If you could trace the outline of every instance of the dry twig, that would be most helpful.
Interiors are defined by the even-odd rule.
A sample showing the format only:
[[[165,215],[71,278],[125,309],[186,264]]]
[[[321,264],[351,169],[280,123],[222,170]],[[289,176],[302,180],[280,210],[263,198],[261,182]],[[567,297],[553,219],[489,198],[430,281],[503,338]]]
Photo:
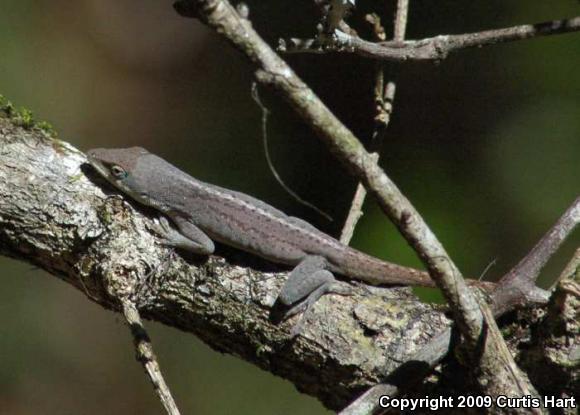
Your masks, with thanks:
[[[327,37],[323,42],[319,39],[304,39],[292,38],[285,40],[280,40],[278,50],[287,53],[326,53],[330,52],[355,54],[372,59],[396,62],[419,61],[439,61],[444,59],[451,53],[471,48],[480,47],[540,37],[573,32],[580,30],[580,16],[568,19],[556,20],[538,23],[457,35],[443,35],[417,40],[409,40],[402,42],[395,41],[375,43],[360,38],[337,30],[334,37]]]
[[[150,379],[159,398],[168,415],[179,415],[180,413],[169,388],[164,378],[152,346],[151,341],[142,322],[139,312],[134,303],[129,300],[122,300],[123,313],[134,340],[137,361],[141,363]]]
[[[566,279],[575,280],[580,283],[580,248],[577,248],[573,256],[569,261],[564,269],[560,275],[557,281],[561,281]]]
[[[501,279],[494,292],[492,306],[496,314],[502,314],[518,305],[524,304],[545,303],[548,298],[548,293],[536,287],[535,283],[542,269],[551,257],[557,251],[568,236],[580,222],[580,197],[578,197],[553,226],[521,261]]]
[[[371,152],[378,151],[382,143],[387,128],[390,121],[396,89],[396,85],[394,81],[389,81],[385,88],[385,69],[383,63],[378,62],[375,71],[375,77],[374,100],[376,108],[375,121],[375,126],[371,143]],[[362,209],[367,192],[363,184],[359,182],[356,189],[351,206],[341,233],[340,241],[345,244],[349,244],[357,224],[362,215]],[[407,23],[409,0],[398,0],[394,21],[394,41],[403,41],[405,35]],[[376,38],[384,37],[385,32],[378,15],[368,16],[369,22],[373,24]],[[376,162],[378,162],[378,154],[376,154]]]

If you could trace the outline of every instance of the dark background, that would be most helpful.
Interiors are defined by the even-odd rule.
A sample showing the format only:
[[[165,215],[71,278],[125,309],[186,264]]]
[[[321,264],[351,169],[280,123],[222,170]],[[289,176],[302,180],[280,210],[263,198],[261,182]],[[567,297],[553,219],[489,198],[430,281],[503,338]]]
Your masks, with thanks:
[[[272,112],[269,131],[272,160],[288,184],[306,199],[334,216],[331,224],[294,201],[276,183],[265,162],[260,135],[260,112],[250,96],[252,69],[243,57],[197,21],[176,16],[169,1],[22,1],[1,0],[0,5],[0,93],[54,125],[61,138],[84,150],[93,147],[144,146],[203,180],[250,193],[337,236],[356,185],[310,131],[278,97],[262,89],[262,97]],[[389,66],[390,73],[399,80],[393,119],[381,152],[381,164],[424,216],[466,275],[479,275],[493,259],[498,261],[485,278],[496,279],[525,254],[579,193],[580,163],[580,32],[460,52],[439,64]],[[84,294],[28,265],[0,257],[0,414],[121,414],[158,414],[162,410],[140,366],[134,360],[130,336],[120,317],[88,302]],[[298,393],[292,385],[235,358],[213,352],[194,337],[154,323],[148,323],[163,370],[184,414],[254,414],[327,413],[316,400]],[[580,12],[578,1],[440,1],[412,0],[408,37],[415,38],[448,33],[459,33],[574,16]],[[361,140],[368,141],[372,128],[372,63],[353,56],[291,55],[286,59]],[[278,37],[311,36],[317,16],[310,0],[279,2],[248,1],[254,26],[273,45]],[[380,257],[418,267],[419,262],[372,201],[368,202],[352,245]],[[550,263],[543,276],[544,287],[560,271],[580,241],[576,235]],[[384,7],[384,1],[359,1],[359,11],[349,20],[356,29],[364,28],[363,15],[368,9]]]

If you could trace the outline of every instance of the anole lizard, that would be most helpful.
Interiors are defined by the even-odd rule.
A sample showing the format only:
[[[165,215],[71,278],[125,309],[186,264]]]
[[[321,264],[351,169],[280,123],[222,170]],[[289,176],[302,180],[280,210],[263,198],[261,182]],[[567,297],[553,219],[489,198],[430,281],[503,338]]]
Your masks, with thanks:
[[[177,230],[164,221],[157,231],[167,244],[202,255],[212,254],[214,250],[214,240],[265,258],[273,262],[295,266],[291,272],[278,298],[281,303],[289,307],[305,301],[308,309],[323,294],[336,291],[334,273],[375,285],[387,284],[435,286],[427,273],[377,259],[347,246],[327,235],[301,219],[289,216],[269,205],[248,195],[205,183],[194,178],[157,156],[140,147],[122,149],[94,149],[87,152],[90,164],[106,179],[125,194],[145,205],[152,207],[170,218]]]

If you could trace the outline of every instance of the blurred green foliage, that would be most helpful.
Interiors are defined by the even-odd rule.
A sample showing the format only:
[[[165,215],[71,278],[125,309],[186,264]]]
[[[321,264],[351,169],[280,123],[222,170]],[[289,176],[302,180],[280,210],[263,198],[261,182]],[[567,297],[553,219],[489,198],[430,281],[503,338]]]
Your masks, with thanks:
[[[304,197],[334,215],[330,224],[295,202],[277,185],[265,162],[260,139],[260,112],[250,97],[252,69],[239,54],[197,22],[176,16],[168,3],[153,1],[3,1],[0,16],[0,93],[54,124],[61,138],[82,149],[98,146],[145,146],[205,180],[252,194],[335,235],[346,213],[355,183],[302,123],[277,96],[261,91],[272,113],[269,126],[272,159],[287,182]],[[382,165],[428,221],[466,275],[478,276],[493,259],[498,259],[488,276],[495,279],[517,262],[578,195],[580,140],[580,34],[571,34],[460,52],[440,64],[388,66],[388,74],[399,81],[394,114],[381,154]],[[59,413],[161,413],[161,408],[133,356],[130,338],[119,317],[92,304],[81,293],[24,264],[0,258],[1,291],[0,386],[0,412],[15,414]],[[184,413],[218,414],[327,413],[318,402],[295,391],[293,386],[234,358],[214,353],[190,335],[150,323],[161,364]],[[446,33],[458,33],[573,16],[580,11],[577,1],[561,0],[553,2],[505,1],[474,2],[413,0],[407,36],[414,38]],[[350,128],[365,141],[372,132],[372,63],[352,56],[293,56],[286,59]],[[254,26],[273,45],[279,37],[312,35],[317,20],[312,1],[264,2],[248,1]],[[400,263],[418,266],[420,262],[371,200],[352,243],[363,251]],[[546,285],[561,269],[580,240],[576,235],[549,265],[544,276]],[[383,1],[359,1],[359,9],[351,19],[353,26],[365,33],[364,12],[383,8]]]

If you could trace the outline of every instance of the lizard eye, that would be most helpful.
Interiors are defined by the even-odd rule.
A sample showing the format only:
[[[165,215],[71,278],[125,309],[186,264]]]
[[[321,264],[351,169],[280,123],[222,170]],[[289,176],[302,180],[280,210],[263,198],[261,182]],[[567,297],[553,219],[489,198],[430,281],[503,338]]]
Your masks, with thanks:
[[[123,179],[127,176],[127,172],[124,169],[117,165],[112,165],[111,168],[111,172],[114,177],[118,179]]]

